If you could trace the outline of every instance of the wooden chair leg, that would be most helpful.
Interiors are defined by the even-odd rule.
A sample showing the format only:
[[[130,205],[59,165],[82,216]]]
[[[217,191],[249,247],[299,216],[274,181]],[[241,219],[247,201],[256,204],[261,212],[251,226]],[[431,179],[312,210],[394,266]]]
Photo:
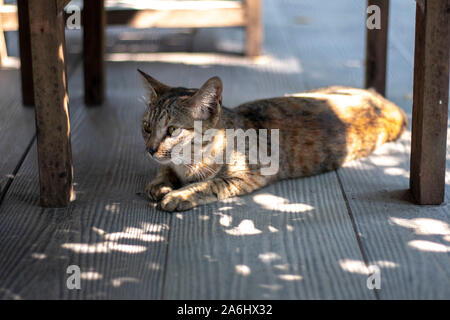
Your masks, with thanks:
[[[6,43],[2,26],[2,20],[0,16],[0,67],[2,66],[5,61],[7,57],[7,52]],[[4,4],[4,0],[0,0],[0,7]]]
[[[35,106],[39,170],[41,197],[41,205],[45,207],[62,207],[67,206],[71,198],[73,187],[72,182],[73,178],[70,133],[69,110],[65,57],[65,47],[63,11],[58,9],[59,0],[42,0],[38,1],[28,1],[29,9],[31,47],[34,85],[35,89]]]
[[[22,101],[24,105],[30,106],[35,104],[34,99],[34,90],[33,81],[31,48],[30,37],[29,10],[28,0],[17,0],[18,12],[19,34],[20,57],[21,63],[21,74],[22,96]]]
[[[0,27],[0,67],[3,65],[7,57],[7,52],[6,43],[3,30]]]
[[[410,186],[413,196],[419,204],[440,204],[444,201],[445,185],[445,174],[446,158],[449,74],[449,42],[450,0],[434,0],[432,1],[418,1],[416,8],[416,28],[414,74],[414,90],[412,128],[412,136],[410,174]]]
[[[84,36],[83,34],[84,57],[84,73],[85,101],[86,105],[95,105],[102,104],[104,99],[105,81],[105,66],[104,61],[105,39],[105,22],[106,22],[104,6],[104,0],[91,0],[87,1],[84,1],[83,18]]]
[[[263,35],[262,13],[261,6],[261,0],[246,0],[246,14],[247,18],[246,35],[246,52],[247,56],[257,56],[261,54],[261,50]]]
[[[389,0],[367,0],[367,7],[374,5],[379,6],[381,13],[380,19],[381,25],[380,29],[367,29],[366,38],[366,59],[365,82],[365,88],[373,88],[380,94],[385,95],[386,83],[387,50],[388,29],[389,9]]]

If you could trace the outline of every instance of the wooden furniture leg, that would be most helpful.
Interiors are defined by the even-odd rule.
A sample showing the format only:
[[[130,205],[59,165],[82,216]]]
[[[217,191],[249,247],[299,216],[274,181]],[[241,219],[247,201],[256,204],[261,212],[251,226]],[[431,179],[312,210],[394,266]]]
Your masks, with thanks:
[[[6,43],[3,30],[0,27],[0,67],[2,66],[5,61],[7,57],[7,52]]]
[[[68,205],[73,191],[73,178],[70,134],[69,111],[65,57],[65,44],[63,11],[60,7],[62,2],[58,0],[41,0],[39,1],[28,1],[29,10],[30,32],[33,74],[35,93],[35,106],[38,156],[41,198],[41,205],[45,207],[63,207]]]
[[[380,21],[380,29],[370,29],[366,28],[366,59],[365,82],[365,88],[373,88],[380,94],[385,95],[386,83],[387,50],[388,29],[389,9],[389,0],[367,0],[367,8],[373,5],[379,6],[381,12]],[[367,18],[370,14],[369,12]]]
[[[19,40],[21,68],[22,102],[24,105],[31,106],[35,104],[34,97],[33,74],[30,35],[29,2],[28,0],[17,0],[18,13],[19,35]]]
[[[246,52],[247,56],[257,56],[261,54],[261,50],[263,35],[262,13],[261,6],[261,0],[245,0],[246,8],[247,25],[246,28]]]
[[[105,65],[104,61],[105,39],[105,22],[106,22],[104,6],[104,0],[84,0],[83,19],[83,26],[84,28],[83,42],[84,76],[85,98],[86,105],[95,105],[102,104],[104,99],[105,81]]]
[[[449,71],[449,42],[450,0],[434,0],[432,1],[418,1],[416,7],[416,25],[415,48],[414,77],[414,90],[412,126],[411,161],[410,168],[410,187],[415,200],[420,204],[440,204],[444,201],[447,134]]]
[[[2,27],[2,18],[0,15],[0,67],[1,67],[7,57],[7,52],[6,43],[4,35],[4,31]],[[0,7],[3,6],[4,2],[3,0],[0,0]]]

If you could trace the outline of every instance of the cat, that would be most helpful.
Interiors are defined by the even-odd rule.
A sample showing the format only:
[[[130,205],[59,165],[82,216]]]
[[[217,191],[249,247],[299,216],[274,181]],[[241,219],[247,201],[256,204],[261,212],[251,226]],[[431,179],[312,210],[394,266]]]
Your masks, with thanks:
[[[267,185],[283,179],[311,176],[337,169],[347,162],[368,155],[383,143],[399,138],[407,126],[407,118],[400,108],[374,91],[338,86],[319,89],[289,96],[259,100],[246,103],[231,109],[222,105],[222,80],[217,76],[206,81],[200,89],[190,89],[165,85],[139,69],[149,96],[147,106],[142,118],[142,134],[146,144],[146,150],[150,157],[160,163],[161,167],[155,179],[146,185],[146,194],[151,201],[157,202],[160,209],[170,212],[188,210],[198,206],[227,198],[250,193]],[[265,166],[262,161],[250,163],[249,157],[253,143],[247,142],[244,149],[231,151],[223,162],[217,160],[234,138],[228,140],[227,133],[232,129],[250,130],[261,139],[263,134],[273,138],[278,131],[278,142],[270,138],[265,150],[273,155],[278,154],[276,170],[270,174],[263,174],[262,170]],[[197,150],[201,151],[201,157],[197,159],[192,151],[195,147],[196,135],[195,123],[201,122],[203,132],[214,128],[215,134],[197,144]],[[191,146],[186,155],[190,162],[175,162],[173,156],[174,150],[182,147]]]

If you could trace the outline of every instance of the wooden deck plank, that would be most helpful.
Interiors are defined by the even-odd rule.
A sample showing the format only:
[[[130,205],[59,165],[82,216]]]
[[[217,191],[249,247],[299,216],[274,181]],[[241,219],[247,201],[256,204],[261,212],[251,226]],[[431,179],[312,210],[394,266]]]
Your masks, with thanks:
[[[0,158],[0,196],[13,178],[16,168],[35,134],[34,110],[29,108],[24,108],[21,102],[20,75],[18,70],[0,70],[0,94],[3,96],[0,104],[0,138],[0,151],[2,155]]]
[[[448,265],[449,261],[448,253],[449,221],[448,215],[449,209],[447,205],[436,207],[421,207],[413,205],[407,193],[409,172],[410,132],[408,131],[399,142],[386,145],[374,156],[364,161],[357,162],[340,171],[345,189],[349,196],[350,202],[358,229],[365,236],[361,239],[371,261],[391,261],[391,267],[382,268],[382,288],[380,298],[423,299],[446,299],[450,298]],[[415,4],[392,2],[392,16],[397,18],[392,20],[388,75],[388,98],[400,105],[408,114],[411,120],[414,41],[414,24]],[[446,202],[448,200],[449,188],[447,184]],[[447,170],[446,182],[450,181]]]
[[[0,209],[0,298],[160,298],[163,291],[165,298],[324,298],[375,298],[374,293],[366,288],[367,262],[381,266],[382,289],[377,293],[382,298],[449,298],[448,272],[449,222],[447,205],[436,207],[417,207],[401,199],[407,187],[408,140],[404,138],[399,143],[387,145],[372,157],[354,163],[339,172],[366,257],[361,256],[335,174],[331,173],[313,178],[288,181],[273,185],[254,194],[200,208],[171,217],[150,207],[145,199],[136,194],[155,173],[155,169],[140,150],[143,145],[136,123],[142,110],[138,100],[140,83],[134,71],[138,66],[164,82],[195,87],[212,75],[222,76],[225,87],[224,104],[233,106],[253,98],[277,96],[319,86],[341,84],[361,87],[363,83],[364,2],[330,1],[322,5],[326,10],[317,11],[317,4],[287,0],[266,1],[265,13],[270,12],[272,19],[266,19],[264,59],[247,65],[225,56],[204,60],[205,66],[199,66],[191,60],[165,63],[163,54],[159,62],[111,62],[106,65],[112,81],[108,82],[108,99],[104,106],[92,110],[84,108],[81,68],[70,82],[72,137],[77,199],[68,209],[37,209],[39,202],[35,145],[25,160]],[[412,91],[412,66],[405,65],[409,36],[400,32],[397,36],[402,46],[390,46],[387,95],[410,114],[411,100],[406,95]],[[198,31],[194,48],[225,48],[242,52],[243,40],[238,30],[219,30]],[[82,290],[76,292],[65,289],[66,269],[69,264],[79,264],[83,273]],[[394,1],[391,10],[392,16],[408,10],[408,5]],[[165,281],[163,277],[166,250],[169,254]],[[450,170],[445,178],[450,184]]]
[[[409,170],[410,134],[408,131],[399,142],[387,144],[370,157],[353,162],[338,171],[355,223],[367,261],[358,260],[347,261],[346,268],[351,272],[368,272],[367,265],[377,265],[381,270],[381,289],[377,293],[381,299],[446,299],[450,298],[448,266],[449,262],[448,249],[449,229],[448,206],[432,207],[418,207],[411,203],[407,196]],[[345,67],[347,62],[354,59],[356,47],[364,48],[364,20],[349,16],[344,26],[331,18],[340,19],[344,13],[336,10],[346,10],[344,3],[349,4],[348,12],[359,10],[364,13],[364,3],[339,2],[340,8],[330,8],[321,12],[321,17],[328,20],[328,24],[308,31],[309,37],[314,38],[315,43],[305,42],[302,46],[302,58],[307,69],[305,81],[310,88],[333,84],[344,84],[358,87],[362,85],[361,64],[353,63]],[[410,28],[396,29],[396,22],[390,27],[396,44],[389,44],[389,59],[387,97],[401,106],[411,116],[412,69],[407,48],[411,48],[414,30],[414,8],[408,8],[411,4],[391,1],[391,17],[402,15],[402,23],[410,19]],[[333,56],[327,59],[320,60],[321,52],[335,52]],[[320,41],[321,35],[316,32],[326,35],[330,41]],[[303,11],[304,15],[313,14],[312,7]]]
[[[385,145],[374,155],[366,159],[349,164],[339,171],[358,230],[361,234],[362,243],[370,263],[381,267],[382,289],[379,294],[382,299],[448,299],[450,295],[450,273],[448,269],[450,262],[448,240],[450,234],[448,214],[449,209],[447,205],[435,207],[420,207],[412,204],[408,192],[409,139],[405,137],[402,141]]]
[[[76,181],[75,188],[77,199],[67,209],[39,209],[38,204],[37,156],[35,146],[27,157],[18,175],[7,194],[0,209],[0,270],[0,298],[20,297],[24,299],[101,298],[159,298],[161,294],[163,269],[169,220],[169,216],[152,208],[142,195],[135,194],[142,191],[146,181],[156,172],[144,155],[143,143],[138,124],[144,105],[138,101],[140,82],[132,66],[111,66],[111,73],[124,75],[111,81],[108,93],[108,100],[101,108],[87,109],[83,107],[82,78],[80,67],[71,82],[72,140]],[[70,291],[65,287],[67,277],[66,268],[72,264],[80,266],[82,274],[81,290]]]
[[[351,274],[342,268],[342,264],[349,260],[362,260],[361,255],[336,176],[332,173],[307,179],[283,181],[247,196],[235,198],[174,215],[171,229],[164,295],[164,299],[292,299],[349,298],[372,299],[376,296],[366,288],[366,274]],[[205,69],[192,70],[184,78],[205,79],[209,76],[219,75],[224,83],[224,104],[231,106],[253,99],[303,91],[305,87],[302,76],[302,66],[296,51],[291,49],[290,44],[293,27],[282,26],[279,8],[267,6],[266,12],[271,14],[271,28],[267,28],[264,51],[267,57],[276,57],[275,61],[256,67],[221,67],[217,64]],[[277,60],[288,61],[288,68]],[[205,48],[206,44],[196,43],[197,47]],[[236,37],[230,41],[237,43],[240,38]]]
[[[370,299],[376,297],[366,287],[367,276],[363,274],[350,274],[340,266],[350,260],[360,260],[361,256],[336,177],[332,173],[306,179],[290,180],[275,184],[250,195],[202,207],[189,212],[174,215],[168,253],[167,274],[164,299],[171,299]]]

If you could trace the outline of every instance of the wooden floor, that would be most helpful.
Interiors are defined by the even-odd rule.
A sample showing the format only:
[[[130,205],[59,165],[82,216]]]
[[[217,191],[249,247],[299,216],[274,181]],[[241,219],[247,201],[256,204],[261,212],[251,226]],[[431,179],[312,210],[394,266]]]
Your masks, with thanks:
[[[283,95],[334,84],[363,87],[364,1],[345,0],[333,1],[264,0],[265,35],[263,57],[253,62],[240,55],[244,48],[244,34],[242,29],[180,30],[139,32],[114,28],[108,30],[107,99],[102,107],[88,108],[83,105],[83,88],[80,58],[80,31],[68,32],[70,100],[76,199],[67,209],[43,209],[39,207],[37,158],[33,109],[21,106],[18,69],[0,71],[0,299],[377,299],[450,299],[450,189],[447,185],[446,203],[440,206],[418,206],[411,204],[408,192],[410,130],[398,142],[387,144],[370,157],[352,163],[337,171],[310,178],[284,181],[249,195],[171,215],[158,210],[148,203],[142,193],[146,182],[152,179],[158,168],[146,157],[138,120],[145,107],[138,99],[143,93],[135,68],[141,68],[168,84],[197,87],[210,76],[219,75],[224,83],[224,105],[233,106],[252,99]],[[411,116],[415,1],[391,1],[387,95]],[[66,286],[68,265],[78,265],[81,269],[81,290],[69,290]],[[373,264],[380,268],[381,290],[367,289],[366,282]],[[9,49],[14,55],[16,34],[7,34]]]

